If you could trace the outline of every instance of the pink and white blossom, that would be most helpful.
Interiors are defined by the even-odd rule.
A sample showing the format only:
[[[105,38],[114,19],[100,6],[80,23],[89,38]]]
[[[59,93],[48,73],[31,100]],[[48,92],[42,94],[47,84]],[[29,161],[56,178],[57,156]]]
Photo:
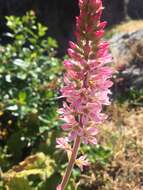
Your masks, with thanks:
[[[109,97],[110,92],[109,88],[112,86],[112,82],[110,79],[114,70],[110,67],[105,65],[111,61],[111,57],[109,53],[108,54],[109,44],[105,40],[101,40],[104,34],[104,29],[107,24],[105,21],[101,22],[100,21],[101,14],[103,9],[101,0],[80,0],[79,3],[80,11],[80,15],[76,19],[76,32],[77,41],[75,42],[70,41],[69,44],[70,48],[68,50],[69,59],[64,62],[66,73],[64,78],[65,84],[63,88],[61,89],[62,97],[65,97],[68,104],[62,108],[63,112],[61,117],[66,123],[61,126],[63,130],[68,132],[68,139],[73,140],[83,132],[83,135],[86,129],[86,137],[83,136],[84,141],[95,144],[96,140],[96,136],[92,135],[92,141],[90,142],[86,140],[88,131],[90,137],[90,130],[85,128],[90,125],[88,124],[94,121],[94,127],[96,131],[97,124],[101,123],[107,118],[105,114],[102,113],[103,107],[110,104]]]
[[[56,141],[57,144],[56,147],[57,148],[65,150],[71,150],[71,147],[68,142],[69,142],[68,139],[69,138],[57,138]]]
[[[76,158],[75,164],[81,169],[82,172],[83,170],[84,165],[85,166],[89,166],[90,164],[88,160],[86,155],[82,155],[84,156],[80,156],[77,160]]]
[[[100,21],[103,9],[102,0],[79,0],[80,15],[76,19],[76,30],[75,32],[76,42],[69,41],[69,47],[68,51],[69,59],[65,60],[64,64],[66,71],[64,78],[64,85],[61,89],[62,97],[66,98],[66,104],[64,101],[63,108],[59,109],[60,117],[65,123],[60,127],[68,133],[67,136],[68,141],[61,139],[57,141],[59,147],[63,149],[67,149],[69,141],[74,141],[74,145],[72,151],[70,163],[67,169],[66,173],[60,186],[58,186],[58,190],[63,190],[66,184],[70,174],[70,170],[71,170],[75,161],[75,155],[77,155],[77,151],[80,141],[86,144],[97,144],[96,137],[98,133],[98,129],[97,125],[102,123],[108,118],[103,112],[103,107],[110,104],[109,96],[112,92],[108,89],[112,86],[111,76],[112,78],[113,70],[108,64],[112,61],[112,58],[108,51],[110,45],[103,38],[105,32],[104,29],[108,22],[103,21],[103,22]],[[88,163],[85,156],[81,156],[78,160],[78,164],[81,169]]]

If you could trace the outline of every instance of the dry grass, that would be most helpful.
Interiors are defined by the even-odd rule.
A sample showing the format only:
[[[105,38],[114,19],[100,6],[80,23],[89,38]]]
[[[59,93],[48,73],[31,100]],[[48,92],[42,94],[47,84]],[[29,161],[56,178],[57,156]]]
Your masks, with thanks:
[[[108,164],[104,167],[100,167],[97,165],[93,166],[90,178],[84,179],[84,184],[86,184],[87,190],[143,190],[143,108],[136,110],[128,110],[128,106],[119,107],[115,104],[111,107],[110,111],[112,119],[101,126],[101,133],[99,138],[100,142],[105,147],[110,147],[113,151],[113,155]]]
[[[142,30],[143,28],[143,20],[132,20],[127,22],[123,22],[120,24],[115,26],[107,31],[107,36],[111,37],[113,34],[118,33],[123,33],[134,32],[138,30]]]
[[[128,22],[124,22],[114,28],[114,30],[116,30],[118,32],[132,32],[143,29],[143,20],[132,20]]]

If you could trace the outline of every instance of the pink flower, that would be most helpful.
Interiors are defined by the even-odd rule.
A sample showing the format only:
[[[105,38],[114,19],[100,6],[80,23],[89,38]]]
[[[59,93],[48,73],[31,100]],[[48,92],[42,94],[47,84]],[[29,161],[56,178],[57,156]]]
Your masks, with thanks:
[[[102,119],[103,118],[101,118],[99,113],[100,113],[102,108],[101,104],[97,102],[91,103],[88,102],[83,108],[82,111],[81,119],[83,126],[89,125],[87,124],[91,121],[94,121],[97,125],[97,123],[101,123]]]
[[[85,126],[81,132],[80,137],[81,135],[81,138],[85,144],[92,144],[96,145],[97,143],[97,141],[95,137],[98,133],[98,129],[93,126],[88,128],[86,127]]]
[[[56,189],[57,190],[61,190],[61,185],[58,185]]]
[[[74,49],[79,49],[78,45],[71,41],[69,41],[69,44],[70,48],[76,50]]]
[[[95,36],[97,39],[103,37],[104,33],[104,31],[102,30],[97,31],[95,32]]]
[[[78,124],[77,126],[75,123],[71,124],[73,123],[69,124],[64,124],[61,126],[63,130],[69,132],[68,139],[71,141],[75,139],[79,134],[81,129]]]
[[[56,147],[57,148],[65,150],[71,150],[71,146],[67,143],[69,142],[68,139],[69,138],[57,138],[56,141],[57,144]]]
[[[84,156],[80,156],[78,159],[77,158],[75,162],[77,166],[81,169],[82,172],[83,170],[84,165],[85,166],[89,166],[89,160],[88,162],[87,157],[85,154]]]
[[[102,22],[99,24],[99,28],[102,29],[104,29],[106,27],[107,23],[105,20],[104,22]]]

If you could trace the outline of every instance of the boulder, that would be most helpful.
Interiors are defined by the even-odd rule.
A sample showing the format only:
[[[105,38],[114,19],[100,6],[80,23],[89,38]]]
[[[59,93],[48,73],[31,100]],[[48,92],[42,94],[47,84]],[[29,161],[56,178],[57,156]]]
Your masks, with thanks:
[[[143,89],[143,30],[138,30],[138,31],[126,33],[118,34],[114,35],[110,40],[110,46],[111,52],[113,56],[114,64],[115,64],[118,71],[118,73],[116,76],[115,80],[115,84],[113,88],[114,93],[118,96],[123,96],[128,94],[132,90],[138,91],[138,92]]]

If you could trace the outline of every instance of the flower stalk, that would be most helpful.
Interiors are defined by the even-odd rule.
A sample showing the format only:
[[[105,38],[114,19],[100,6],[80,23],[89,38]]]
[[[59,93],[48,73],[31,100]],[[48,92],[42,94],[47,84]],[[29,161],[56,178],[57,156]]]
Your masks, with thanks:
[[[58,188],[58,190],[64,190],[68,182],[73,168],[75,163],[78,152],[78,151],[80,144],[80,137],[78,136],[75,140],[73,147],[72,154],[67,167],[66,171],[61,183]]]

